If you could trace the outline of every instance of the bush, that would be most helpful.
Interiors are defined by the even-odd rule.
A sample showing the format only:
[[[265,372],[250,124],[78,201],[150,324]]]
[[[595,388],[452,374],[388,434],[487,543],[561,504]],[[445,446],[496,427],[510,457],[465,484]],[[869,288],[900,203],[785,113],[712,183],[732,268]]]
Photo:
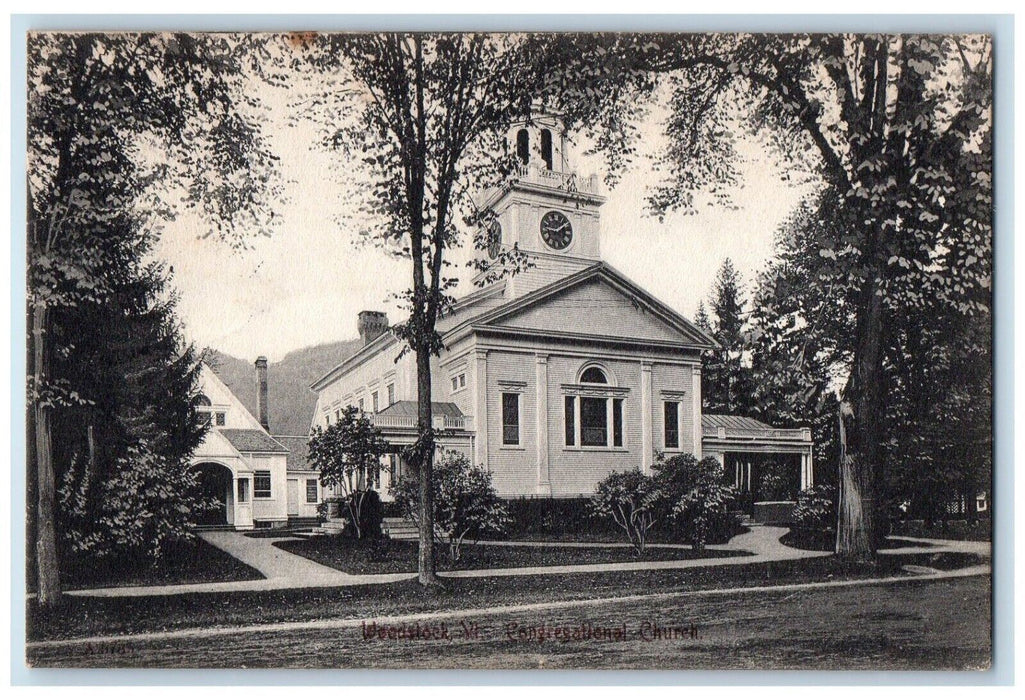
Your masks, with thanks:
[[[436,461],[433,472],[434,508],[434,539],[448,544],[450,559],[453,564],[459,561],[465,540],[476,541],[484,537],[501,537],[510,523],[508,511],[492,485],[491,473],[481,466],[472,465],[466,456],[455,452],[448,452]],[[407,517],[419,526],[419,480],[414,476],[408,476],[393,485],[391,492]]]
[[[511,518],[508,536],[513,537],[529,535],[550,535],[554,536],[596,532],[617,532],[618,528],[608,519],[597,517],[592,513],[589,497],[564,498],[540,497],[531,498],[513,498],[505,502]]]
[[[799,493],[793,515],[794,527],[809,531],[835,531],[837,520],[837,495],[836,488],[831,485],[816,485]]]
[[[686,538],[697,552],[702,552],[708,543],[727,541],[741,529],[739,518],[732,510],[737,495],[734,489],[723,484],[722,466],[715,458],[709,457],[697,463],[695,468],[688,464],[688,469],[694,469],[694,479],[692,487],[675,502],[674,517]]]
[[[644,474],[638,469],[625,472],[613,472],[600,482],[591,501],[592,512],[599,517],[611,518],[627,535],[628,539],[640,554],[644,551],[648,532],[663,515],[665,494],[656,478]]]
[[[346,502],[341,507],[341,512],[346,518],[344,533],[355,539],[378,539],[382,537],[383,508],[379,494],[373,489],[351,493],[345,498]]]

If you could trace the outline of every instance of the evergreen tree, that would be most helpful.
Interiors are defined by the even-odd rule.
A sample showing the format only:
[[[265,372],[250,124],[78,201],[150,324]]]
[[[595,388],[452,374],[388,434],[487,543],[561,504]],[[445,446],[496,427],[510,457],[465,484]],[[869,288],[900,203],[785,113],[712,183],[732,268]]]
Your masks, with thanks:
[[[744,364],[745,347],[743,311],[743,305],[740,295],[739,275],[728,257],[723,263],[717,275],[709,304],[712,310],[712,321],[705,315],[703,322],[711,331],[719,347],[709,352],[703,367],[702,378],[703,405],[711,412],[749,414],[752,408],[750,371]],[[703,304],[699,309],[699,314],[706,314]]]

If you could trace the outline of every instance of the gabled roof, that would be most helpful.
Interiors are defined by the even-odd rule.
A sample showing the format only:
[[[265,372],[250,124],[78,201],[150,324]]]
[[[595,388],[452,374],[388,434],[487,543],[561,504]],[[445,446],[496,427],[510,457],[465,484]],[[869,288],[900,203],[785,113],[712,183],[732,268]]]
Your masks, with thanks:
[[[291,436],[273,435],[273,439],[283,446],[289,451],[286,460],[286,471],[306,471],[314,469],[308,460],[309,436]]]
[[[288,449],[262,430],[218,428],[218,432],[231,443],[234,448],[240,452],[287,453]]]
[[[402,400],[394,403],[382,410],[376,415],[418,416],[418,405],[416,401],[406,400]],[[432,402],[432,414],[436,416],[455,417],[460,417],[464,415],[455,403],[447,402]]]
[[[657,299],[613,267],[604,262],[598,262],[590,266],[494,308],[484,310],[479,314],[468,317],[445,334],[445,339],[452,339],[473,329],[478,329],[482,326],[501,326],[502,321],[528,308],[539,304],[548,298],[596,280],[604,282],[636,302],[637,307],[646,311],[663,323],[672,328],[683,337],[684,343],[700,350],[713,348],[718,345],[714,339],[670,307]]]

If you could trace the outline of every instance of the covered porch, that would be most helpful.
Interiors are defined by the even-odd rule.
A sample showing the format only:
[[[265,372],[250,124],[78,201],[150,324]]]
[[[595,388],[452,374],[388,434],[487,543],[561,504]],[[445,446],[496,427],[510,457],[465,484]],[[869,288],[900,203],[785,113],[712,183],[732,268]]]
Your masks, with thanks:
[[[702,418],[702,453],[706,456],[713,456],[723,464],[725,479],[738,490],[743,510],[752,515],[757,509],[766,512],[790,512],[798,493],[814,485],[813,444],[810,428],[777,428],[748,417],[713,414],[704,414]]]

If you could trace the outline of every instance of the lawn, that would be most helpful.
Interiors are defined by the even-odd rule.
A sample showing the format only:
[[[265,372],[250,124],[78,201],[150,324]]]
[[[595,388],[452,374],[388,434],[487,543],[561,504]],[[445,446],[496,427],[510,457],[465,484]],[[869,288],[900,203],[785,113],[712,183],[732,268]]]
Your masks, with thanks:
[[[979,563],[985,560],[971,555],[951,554],[882,555],[877,566],[848,566],[833,557],[676,570],[646,571],[620,571],[558,575],[446,579],[442,590],[424,590],[413,580],[384,584],[343,587],[116,598],[66,596],[58,608],[40,612],[33,599],[27,602],[27,633],[30,640],[69,638],[106,634],[121,634],[197,627],[228,626],[347,617],[368,618],[386,615],[499,605],[620,596],[684,590],[773,585],[900,574],[905,563],[950,570]]]
[[[460,561],[453,565],[449,560],[447,547],[438,547],[439,570],[486,569],[647,561],[660,561],[733,556],[750,556],[750,552],[707,550],[705,554],[699,555],[689,549],[657,547],[648,547],[639,555],[633,547],[590,547],[526,546],[477,544],[464,546]],[[418,544],[414,541],[382,539],[357,541],[341,535],[319,537],[303,540],[286,540],[275,543],[276,547],[350,574],[406,573],[416,571]]]
[[[163,555],[155,561],[147,557],[106,560],[77,555],[64,557],[61,570],[61,583],[65,590],[71,590],[118,586],[162,585],[252,580],[264,578],[258,571],[199,538],[195,537],[188,540],[172,542],[165,546]],[[34,580],[29,585],[30,592],[34,590]]]
[[[452,639],[403,641],[365,637],[359,624],[342,629],[292,629],[270,632],[233,630],[230,637],[134,640],[28,649],[29,664],[41,666],[235,668],[239,667],[346,668],[482,668],[795,669],[981,669],[990,665],[990,580],[982,576],[946,581],[909,580],[903,583],[817,590],[734,593],[699,598],[679,597],[658,601],[610,601],[531,613],[504,611],[459,616],[454,608],[471,606],[474,590],[460,587],[430,624],[446,624],[452,631]],[[579,629],[586,625],[624,628],[624,639],[531,639],[531,629]],[[391,610],[361,607],[359,619],[371,621],[401,605],[396,595]],[[695,633],[652,639],[655,626]],[[406,608],[425,597],[411,586],[403,586]],[[472,637],[459,633],[466,621],[478,636]],[[579,578],[562,577],[577,585]]]

